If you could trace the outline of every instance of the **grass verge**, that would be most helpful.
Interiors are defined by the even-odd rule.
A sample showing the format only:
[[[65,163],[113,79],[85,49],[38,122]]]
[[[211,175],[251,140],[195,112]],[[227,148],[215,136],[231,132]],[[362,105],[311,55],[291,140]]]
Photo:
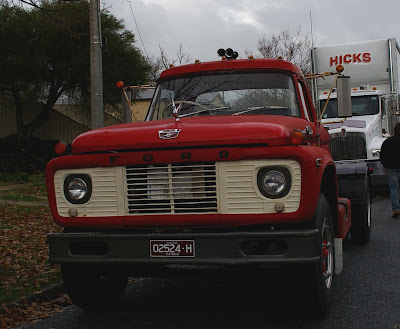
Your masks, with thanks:
[[[0,173],[0,199],[4,200],[18,202],[16,201],[35,202],[45,202],[47,199],[46,187],[44,178],[43,174],[25,177],[22,172],[22,174],[5,175]]]

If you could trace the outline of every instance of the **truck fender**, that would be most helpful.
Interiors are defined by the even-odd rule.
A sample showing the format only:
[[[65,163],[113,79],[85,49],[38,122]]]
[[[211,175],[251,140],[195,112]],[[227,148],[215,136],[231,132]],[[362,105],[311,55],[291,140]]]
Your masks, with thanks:
[[[360,243],[366,243],[369,241],[371,230],[371,206],[372,198],[371,187],[368,164],[364,162],[336,162],[338,186],[338,193],[340,197],[348,198],[351,203],[351,225],[350,234],[353,241]]]
[[[383,137],[377,136],[371,140],[370,149],[375,150],[380,150],[383,143],[387,138]]]
[[[364,202],[367,196],[371,199],[371,195],[368,190],[369,186],[369,175],[368,164],[364,162],[336,162],[336,171],[338,183],[338,196],[344,198],[348,198],[351,202],[351,206],[356,205]]]

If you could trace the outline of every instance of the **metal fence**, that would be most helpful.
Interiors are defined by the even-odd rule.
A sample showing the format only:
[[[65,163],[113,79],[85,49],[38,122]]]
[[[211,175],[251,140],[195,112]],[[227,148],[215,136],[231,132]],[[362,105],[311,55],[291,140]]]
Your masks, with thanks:
[[[75,137],[84,132],[90,130],[90,127],[75,120],[60,112],[54,109],[49,112],[49,119],[33,133],[33,137],[34,137],[46,140],[61,140],[70,143]],[[13,103],[9,102],[0,102],[0,138],[4,138],[10,135],[17,133],[15,113],[15,107]],[[32,121],[37,116],[41,109],[42,104],[38,103],[29,106],[23,114],[23,119],[25,124]],[[104,118],[105,126],[115,125],[121,123],[121,120],[105,113]]]

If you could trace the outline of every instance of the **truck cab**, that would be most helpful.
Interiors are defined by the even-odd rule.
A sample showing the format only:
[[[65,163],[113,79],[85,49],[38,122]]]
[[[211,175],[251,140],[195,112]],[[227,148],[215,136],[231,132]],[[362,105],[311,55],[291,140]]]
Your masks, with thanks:
[[[337,98],[335,93],[332,94],[322,118],[322,122],[329,131],[331,138],[331,153],[335,161],[342,160],[348,160],[363,159],[371,161],[375,161],[379,160],[381,145],[388,135],[389,129],[389,119],[387,111],[386,99],[383,92],[378,90],[354,90],[351,92],[352,104],[352,116],[343,120],[337,116]],[[323,109],[326,103],[327,93],[320,97],[320,108]],[[346,143],[351,144],[351,147],[346,147]]]
[[[335,164],[329,152],[329,133],[319,122],[302,72],[295,64],[279,59],[228,59],[224,57],[219,61],[189,64],[168,69],[161,74],[145,122],[129,123],[89,131],[77,137],[70,147],[70,151],[49,162],[46,169],[46,179],[50,209],[55,221],[65,228],[63,233],[49,234],[50,261],[60,264],[66,289],[75,304],[86,309],[105,307],[118,301],[122,294],[129,276],[160,276],[184,271],[189,267],[196,270],[210,265],[251,274],[256,268],[267,266],[287,267],[296,278],[302,278],[300,286],[306,289],[303,296],[312,303],[312,309],[326,315],[331,302],[335,275],[340,273],[342,266],[342,241],[351,232],[353,238],[368,241],[371,224],[357,218],[352,232],[352,213],[349,199],[339,199]],[[365,180],[360,169],[357,179]]]

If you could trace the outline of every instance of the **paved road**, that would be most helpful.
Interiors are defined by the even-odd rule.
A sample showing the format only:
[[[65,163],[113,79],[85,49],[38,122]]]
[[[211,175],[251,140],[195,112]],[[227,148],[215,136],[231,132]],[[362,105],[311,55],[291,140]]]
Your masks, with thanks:
[[[351,329],[355,328],[378,329],[400,328],[400,219],[391,219],[390,200],[386,198],[373,200],[373,232],[369,245],[361,246],[346,240],[344,247],[344,270],[340,276],[336,278],[334,305],[329,315],[322,319],[309,318],[298,310],[299,303],[288,288],[286,277],[272,272],[263,280],[235,280],[187,279],[139,279],[129,285],[122,307],[117,311],[98,313],[87,313],[72,305],[64,312],[29,327],[31,329],[55,328],[60,329],[101,328],[170,329],[240,329],[262,328],[281,329]]]

